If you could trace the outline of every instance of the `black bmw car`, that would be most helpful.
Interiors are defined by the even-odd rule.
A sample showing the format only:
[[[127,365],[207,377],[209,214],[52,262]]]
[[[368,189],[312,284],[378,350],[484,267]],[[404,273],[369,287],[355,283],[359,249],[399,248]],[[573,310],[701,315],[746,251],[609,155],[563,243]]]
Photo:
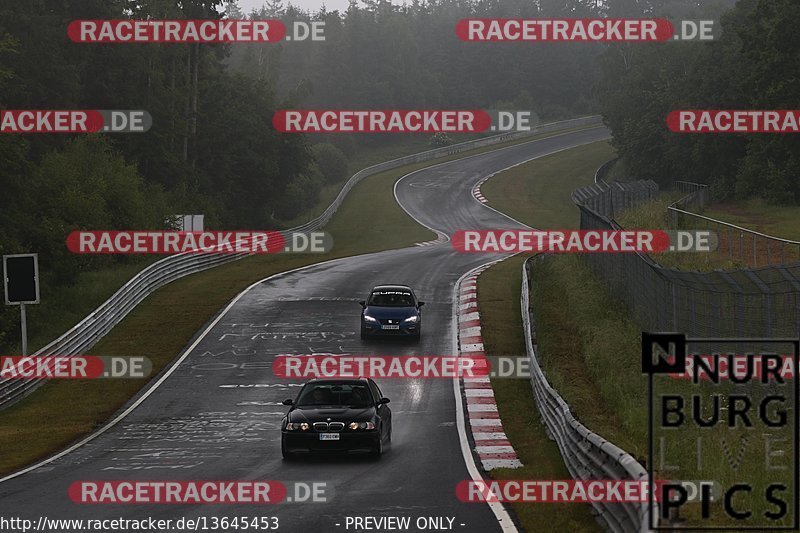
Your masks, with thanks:
[[[384,397],[377,385],[371,378],[353,379],[314,379],[305,384],[295,400],[287,399],[282,404],[292,406],[282,421],[281,451],[285,459],[294,458],[297,454],[313,452],[368,452],[378,459],[383,454],[384,446],[391,442],[392,426],[391,411],[388,406],[389,399]]]
[[[362,305],[361,322],[361,339],[379,335],[403,335],[418,339],[421,334],[421,308],[425,303],[418,300],[410,287],[402,285],[379,285],[372,289],[368,300],[358,302]]]

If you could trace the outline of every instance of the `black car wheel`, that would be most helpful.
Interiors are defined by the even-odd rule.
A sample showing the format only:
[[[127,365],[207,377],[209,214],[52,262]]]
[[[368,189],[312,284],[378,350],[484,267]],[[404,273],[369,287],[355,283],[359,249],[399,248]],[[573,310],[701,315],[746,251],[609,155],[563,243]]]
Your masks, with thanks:
[[[372,453],[373,458],[378,459],[382,458],[383,452],[383,441],[382,437],[379,437],[377,442],[375,448]]]
[[[281,444],[281,448],[282,456],[284,460],[292,460],[295,458],[295,454],[291,452],[290,452],[285,448],[285,444],[282,439]]]

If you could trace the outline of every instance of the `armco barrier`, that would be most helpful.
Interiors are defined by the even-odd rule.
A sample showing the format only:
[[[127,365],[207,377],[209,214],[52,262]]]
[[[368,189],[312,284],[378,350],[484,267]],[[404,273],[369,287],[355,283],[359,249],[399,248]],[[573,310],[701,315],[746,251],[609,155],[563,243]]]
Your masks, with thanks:
[[[185,253],[167,257],[148,266],[138,273],[93,312],[64,334],[33,354],[35,356],[72,356],[84,353],[112,329],[117,324],[138,304],[157,289],[181,277],[208,269],[246,256],[246,254],[199,254]],[[414,154],[371,166],[358,172],[347,181],[337,197],[325,211],[314,220],[285,232],[313,231],[322,228],[333,216],[351,189],[365,177],[406,165],[430,160],[464,151],[549,132],[584,126],[601,125],[600,116],[589,116],[541,125],[529,131],[506,133]],[[1,379],[0,384],[0,409],[7,407],[36,389],[44,380]]]
[[[531,316],[529,298],[529,261],[539,260],[544,256],[540,255],[524,261],[522,271],[521,310],[527,353],[531,366],[531,382],[537,406],[550,438],[556,442],[566,465],[573,478],[582,480],[591,479],[648,481],[647,470],[629,454],[588,429],[574,418],[567,403],[550,385],[538,361],[537,347],[534,343],[534,326]],[[592,504],[596,512],[598,521],[608,530],[614,532],[637,533],[649,531],[648,503],[609,503],[597,502]],[[654,515],[658,516],[657,507],[654,503]]]
[[[663,267],[647,254],[638,252],[629,254],[587,254],[587,261],[613,294],[624,302],[641,329],[652,331],[677,331],[697,337],[794,338],[800,336],[800,263],[702,272]],[[580,230],[622,230],[613,217],[623,209],[654,197],[658,189],[654,182],[641,180],[628,183],[596,184],[573,191],[572,198],[580,211]],[[745,344],[738,348],[745,354]]]

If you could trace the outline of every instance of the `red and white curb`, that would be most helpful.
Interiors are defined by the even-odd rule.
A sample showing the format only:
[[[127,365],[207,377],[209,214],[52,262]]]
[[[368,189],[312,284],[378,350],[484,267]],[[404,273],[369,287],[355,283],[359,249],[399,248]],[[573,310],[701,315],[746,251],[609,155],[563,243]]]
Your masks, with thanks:
[[[481,185],[491,176],[487,176],[482,179],[474,186],[472,190],[472,194],[475,199],[481,203],[488,203],[488,201],[483,195],[480,189]]]
[[[448,242],[449,239],[446,234],[435,230],[437,234],[437,238],[434,240],[422,242],[415,243],[415,246],[429,246],[441,244]]]
[[[474,450],[480,459],[484,470],[491,470],[495,468],[518,468],[523,466],[506,435],[502,425],[489,377],[461,377],[462,390],[467,410],[469,426],[475,445]],[[459,351],[459,356],[485,356],[477,297],[477,276],[492,264],[488,264],[474,271],[462,281],[458,289],[458,300],[457,304]]]

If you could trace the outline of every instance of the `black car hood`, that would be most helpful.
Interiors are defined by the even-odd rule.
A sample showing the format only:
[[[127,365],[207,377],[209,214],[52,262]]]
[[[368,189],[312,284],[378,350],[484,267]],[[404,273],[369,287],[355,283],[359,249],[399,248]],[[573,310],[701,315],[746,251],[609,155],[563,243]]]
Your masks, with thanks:
[[[348,423],[354,421],[370,421],[375,415],[375,407],[358,408],[340,407],[294,407],[287,415],[290,422],[324,422],[329,420]]]
[[[396,319],[401,320],[418,315],[418,311],[416,307],[411,306],[407,307],[372,306],[371,306],[367,306],[364,311],[364,314],[371,316],[376,319]]]

